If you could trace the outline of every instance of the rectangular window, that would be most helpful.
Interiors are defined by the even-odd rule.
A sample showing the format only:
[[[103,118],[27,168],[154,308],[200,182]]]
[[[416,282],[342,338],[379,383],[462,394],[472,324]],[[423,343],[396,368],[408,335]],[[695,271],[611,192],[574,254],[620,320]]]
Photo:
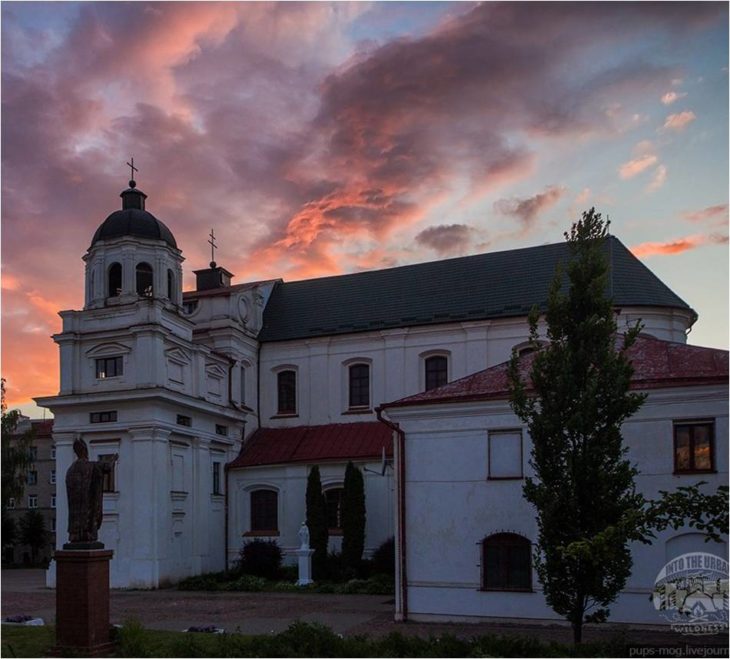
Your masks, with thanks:
[[[216,430],[216,434],[223,436],[227,436],[228,434],[228,427],[224,425],[222,425],[216,424],[215,428]]]
[[[278,414],[296,414],[296,375],[295,371],[287,370],[278,373],[277,377],[278,393]]]
[[[29,460],[34,463],[37,459],[37,448],[36,446],[33,446],[29,447]]]
[[[370,368],[368,364],[354,364],[349,367],[349,408],[368,408],[370,405]]]
[[[251,510],[251,531],[258,532],[278,532],[278,495],[276,491],[270,490],[257,490],[252,492],[250,496]]]
[[[182,426],[191,427],[192,423],[192,421],[191,417],[183,415],[177,415],[177,424]]]
[[[28,495],[28,508],[31,509],[36,509],[38,506],[38,499],[37,495]]]
[[[56,495],[51,495],[51,508],[56,508]]]
[[[674,467],[675,473],[686,473],[709,472],[714,471],[714,421],[694,421],[690,422],[674,422]]]
[[[437,388],[446,384],[448,379],[448,361],[447,357],[438,355],[427,358],[424,363],[425,367],[425,390],[428,391]]]
[[[104,379],[123,375],[123,357],[120,356],[116,357],[108,357],[96,359],[96,379]]]
[[[15,509],[16,505],[15,500],[16,499],[11,497],[11,498],[8,499],[7,508],[10,509]]]
[[[488,432],[488,479],[521,479],[523,475],[522,434],[521,430],[501,430]]]
[[[104,473],[102,491],[105,492],[116,492],[115,485],[115,469],[116,465],[114,462],[114,454],[99,454],[99,461],[112,463],[110,470]]]
[[[55,445],[51,447],[51,459],[54,460],[56,459],[56,449]]]
[[[90,413],[90,423],[100,423],[117,422],[117,411],[106,411],[104,412],[98,412]]]
[[[56,531],[56,518],[54,517],[55,518],[51,518],[51,531],[55,533]]]
[[[48,481],[52,484],[55,484],[56,482],[56,470],[54,469],[53,468],[50,472],[50,481]]]
[[[213,475],[212,484],[213,486],[212,493],[216,495],[222,494],[221,485],[221,463],[217,461],[212,461],[212,477]]]
[[[27,476],[27,485],[37,485],[38,479],[38,472],[34,470],[29,470]]]

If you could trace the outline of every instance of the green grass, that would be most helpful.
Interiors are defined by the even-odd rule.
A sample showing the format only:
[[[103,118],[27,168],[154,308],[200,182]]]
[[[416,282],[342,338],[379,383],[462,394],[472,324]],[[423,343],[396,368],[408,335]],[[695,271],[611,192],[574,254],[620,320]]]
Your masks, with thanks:
[[[548,643],[526,637],[489,635],[464,640],[450,634],[426,639],[394,633],[373,640],[365,636],[342,637],[323,625],[298,622],[292,623],[288,629],[280,634],[262,635],[187,633],[144,629],[138,621],[128,621],[118,633],[117,657],[579,657],[626,657],[626,644],[619,640],[609,643],[589,643],[577,648],[552,642]],[[54,643],[54,627],[12,627],[2,626],[2,657],[46,657]]]

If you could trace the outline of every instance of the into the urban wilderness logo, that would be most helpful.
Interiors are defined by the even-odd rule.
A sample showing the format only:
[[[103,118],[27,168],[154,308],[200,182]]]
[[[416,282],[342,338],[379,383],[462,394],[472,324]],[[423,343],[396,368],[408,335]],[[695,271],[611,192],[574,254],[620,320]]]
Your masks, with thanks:
[[[694,552],[684,554],[668,562],[659,573],[656,579],[653,594],[653,604],[663,617],[670,621],[672,629],[680,633],[698,635],[721,633],[728,629],[728,561],[710,553]]]

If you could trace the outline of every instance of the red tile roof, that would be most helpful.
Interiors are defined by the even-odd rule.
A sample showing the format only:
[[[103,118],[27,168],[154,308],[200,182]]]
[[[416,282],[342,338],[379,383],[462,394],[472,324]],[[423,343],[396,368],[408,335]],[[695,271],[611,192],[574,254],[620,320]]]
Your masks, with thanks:
[[[392,457],[392,431],[381,422],[359,422],[354,423],[291,427],[287,428],[261,428],[255,431],[244,444],[238,457],[228,464],[228,468],[237,468],[298,462],[307,462],[318,463],[328,461],[339,461],[380,458],[384,446],[387,457]]]
[[[693,386],[728,383],[728,351],[694,346],[640,336],[628,352],[634,368],[631,388],[640,390],[683,386]],[[508,398],[509,393],[507,373],[508,361],[449,383],[439,388],[417,394],[383,405],[382,408]],[[527,380],[534,353],[520,359],[520,370],[523,380]]]

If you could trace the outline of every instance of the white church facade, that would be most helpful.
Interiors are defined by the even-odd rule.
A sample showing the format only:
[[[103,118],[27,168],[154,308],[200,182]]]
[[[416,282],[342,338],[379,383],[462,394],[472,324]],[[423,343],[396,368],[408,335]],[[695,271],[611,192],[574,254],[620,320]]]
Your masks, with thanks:
[[[292,561],[305,511],[306,476],[318,464],[329,509],[331,548],[338,549],[338,504],[348,460],[364,470],[367,508],[366,556],[392,535],[405,538],[399,476],[402,464],[394,462],[400,435],[380,419],[380,405],[426,392],[499,364],[527,344],[527,314],[533,304],[544,304],[555,267],[568,253],[563,243],[354,274],[293,282],[274,280],[235,284],[231,273],[216,264],[196,271],[196,291],[182,292],[182,254],[171,231],[145,208],[146,197],[132,181],[122,196],[122,207],[100,225],[86,254],[85,307],[80,311],[60,311],[64,328],[54,337],[62,356],[59,395],[36,399],[53,412],[58,475],[64,474],[73,460],[72,443],[78,434],[89,444],[91,460],[119,453],[113,476],[105,483],[104,516],[99,539],[115,553],[111,565],[111,587],[158,587],[190,575],[220,570],[236,559],[243,543],[250,538],[275,539]],[[613,237],[608,244],[611,289],[621,327],[641,317],[646,333],[658,340],[682,344],[697,315]],[[477,458],[469,454],[442,454],[436,449],[420,459],[451,472]],[[58,547],[64,543],[67,514],[63,478],[59,478],[57,505]],[[458,423],[493,423],[471,411]],[[453,582],[473,585],[472,577],[453,575]],[[54,584],[53,564],[46,582]]]

